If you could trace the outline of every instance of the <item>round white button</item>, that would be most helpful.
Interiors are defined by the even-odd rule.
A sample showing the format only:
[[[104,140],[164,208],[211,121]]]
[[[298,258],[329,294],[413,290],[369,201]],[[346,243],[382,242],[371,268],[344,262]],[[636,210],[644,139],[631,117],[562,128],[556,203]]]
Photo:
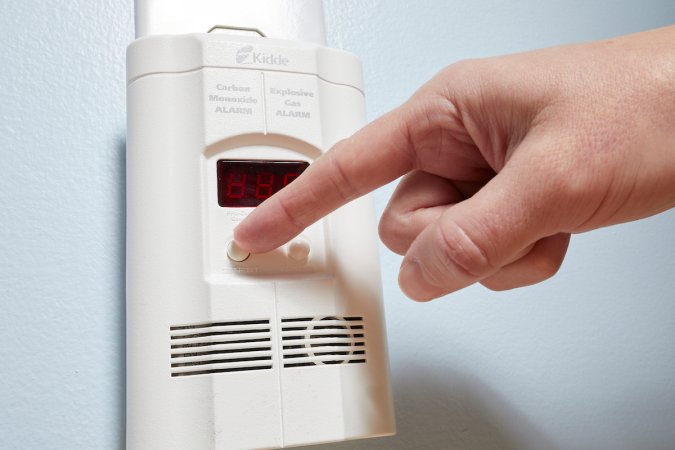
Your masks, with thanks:
[[[230,260],[237,262],[241,262],[247,259],[250,255],[250,253],[246,252],[239,247],[232,239],[227,242],[226,249],[227,255]]]
[[[287,253],[290,258],[297,261],[302,261],[306,260],[310,252],[310,245],[308,241],[302,238],[296,238],[289,244]]]

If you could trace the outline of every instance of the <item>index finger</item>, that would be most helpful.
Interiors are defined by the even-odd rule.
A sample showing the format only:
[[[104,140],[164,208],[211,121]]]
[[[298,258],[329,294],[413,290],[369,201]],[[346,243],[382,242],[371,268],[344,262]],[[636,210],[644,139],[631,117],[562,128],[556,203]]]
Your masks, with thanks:
[[[339,142],[307,168],[300,177],[257,207],[234,229],[234,239],[241,248],[253,253],[262,253],[278,247],[297,235],[310,225],[339,207],[395,179],[411,170],[415,162],[414,150],[411,145],[409,122],[404,107],[390,112],[366,126],[349,138]]]

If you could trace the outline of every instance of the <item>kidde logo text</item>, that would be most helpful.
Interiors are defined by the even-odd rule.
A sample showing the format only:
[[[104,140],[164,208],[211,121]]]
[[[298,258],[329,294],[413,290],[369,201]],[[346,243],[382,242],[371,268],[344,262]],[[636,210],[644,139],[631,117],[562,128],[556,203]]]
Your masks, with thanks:
[[[239,64],[264,64],[280,66],[287,66],[289,62],[288,58],[286,58],[279,54],[260,52],[254,51],[253,46],[246,46],[239,49],[236,53],[236,62]]]

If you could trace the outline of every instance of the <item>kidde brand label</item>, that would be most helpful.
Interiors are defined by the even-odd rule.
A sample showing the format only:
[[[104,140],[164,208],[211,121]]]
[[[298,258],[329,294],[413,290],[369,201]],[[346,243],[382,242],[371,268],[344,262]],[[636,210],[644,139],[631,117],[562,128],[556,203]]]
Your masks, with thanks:
[[[285,56],[274,51],[262,50],[258,50],[252,46],[248,45],[237,49],[235,56],[236,63],[245,65],[252,64],[264,64],[276,66],[288,66],[290,60]]]

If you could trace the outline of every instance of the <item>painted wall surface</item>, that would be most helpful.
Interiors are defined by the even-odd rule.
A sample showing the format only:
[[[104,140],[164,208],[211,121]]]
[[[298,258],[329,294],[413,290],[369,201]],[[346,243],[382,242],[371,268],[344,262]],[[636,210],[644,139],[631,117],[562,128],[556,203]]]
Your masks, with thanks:
[[[133,39],[133,1],[113,2],[75,0],[68,2],[3,0],[0,18],[0,302],[0,449],[111,449],[124,447],[124,346],[125,46]],[[339,444],[325,449],[675,449],[675,210],[650,219],[575,236],[561,274],[544,284],[500,294],[476,286],[427,305],[406,301],[395,283],[400,258],[383,248],[381,254],[399,435],[391,438]],[[417,87],[445,65],[458,60],[607,37],[675,22],[675,4],[672,0],[524,1],[387,1],[330,0],[325,3],[328,43],[357,53],[364,62],[369,114],[372,119],[404,101]],[[391,191],[391,185],[376,193],[381,212]]]

